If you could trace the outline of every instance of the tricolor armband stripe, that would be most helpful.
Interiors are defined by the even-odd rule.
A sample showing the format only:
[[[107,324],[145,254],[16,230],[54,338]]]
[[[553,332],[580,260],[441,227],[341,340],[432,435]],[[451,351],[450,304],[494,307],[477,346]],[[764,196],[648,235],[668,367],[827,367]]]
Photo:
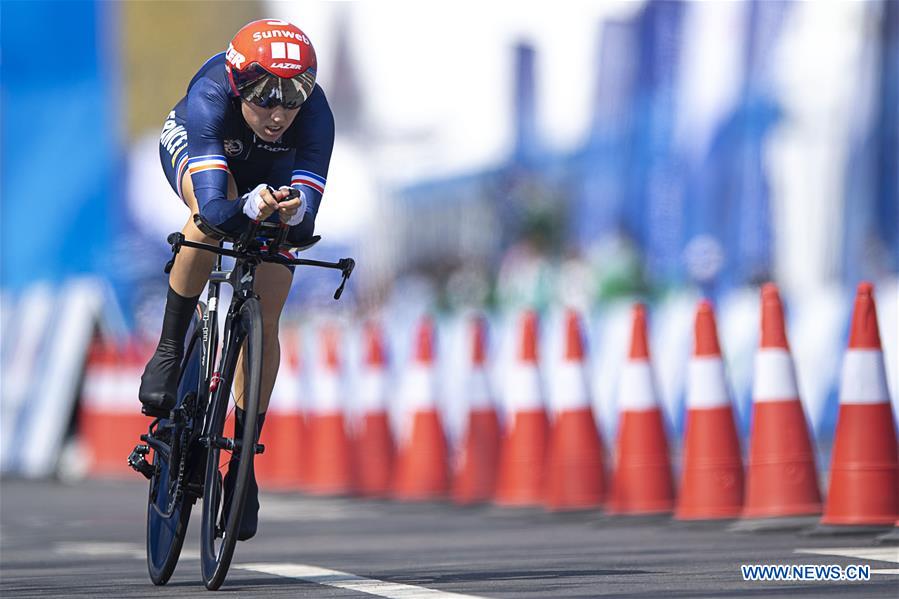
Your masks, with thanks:
[[[229,171],[225,157],[221,155],[204,155],[206,156],[191,157],[188,161],[188,165],[189,171],[192,175],[207,170],[220,170]]]
[[[326,181],[325,178],[309,171],[301,170],[296,170],[292,172],[291,186],[298,185],[305,185],[310,187],[323,194]]]

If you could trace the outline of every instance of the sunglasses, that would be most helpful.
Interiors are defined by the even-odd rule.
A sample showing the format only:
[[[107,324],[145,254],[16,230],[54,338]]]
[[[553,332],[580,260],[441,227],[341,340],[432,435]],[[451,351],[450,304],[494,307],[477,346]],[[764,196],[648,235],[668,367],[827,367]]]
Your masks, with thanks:
[[[240,79],[244,80],[236,85],[241,98],[257,106],[264,108],[273,108],[280,105],[288,109],[298,109],[311,93],[314,85],[314,74],[307,72],[288,79],[282,78],[267,72],[254,63],[246,72],[242,73]]]

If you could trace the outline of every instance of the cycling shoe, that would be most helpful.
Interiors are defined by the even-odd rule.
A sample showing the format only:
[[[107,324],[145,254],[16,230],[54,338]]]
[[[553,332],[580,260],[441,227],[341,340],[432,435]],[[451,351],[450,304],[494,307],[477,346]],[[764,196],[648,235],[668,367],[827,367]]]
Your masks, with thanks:
[[[141,378],[139,393],[139,399],[147,412],[167,412],[176,406],[178,382],[183,349],[179,344],[172,344],[162,341],[149,361]]]

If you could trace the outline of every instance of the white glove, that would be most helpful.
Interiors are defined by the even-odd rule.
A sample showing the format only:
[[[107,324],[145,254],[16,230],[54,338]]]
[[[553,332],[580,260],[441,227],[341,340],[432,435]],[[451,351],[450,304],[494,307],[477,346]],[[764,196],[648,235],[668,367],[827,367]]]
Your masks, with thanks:
[[[261,208],[264,204],[264,202],[261,197],[261,191],[266,189],[267,185],[263,183],[259,185],[251,191],[244,195],[243,213],[252,219],[257,221],[260,220]]]
[[[303,190],[299,189],[299,197],[298,197],[300,204],[297,212],[285,223],[289,226],[295,226],[299,224],[303,221],[305,215],[307,204],[307,199]],[[286,186],[278,188],[283,191],[289,191],[293,188]]]

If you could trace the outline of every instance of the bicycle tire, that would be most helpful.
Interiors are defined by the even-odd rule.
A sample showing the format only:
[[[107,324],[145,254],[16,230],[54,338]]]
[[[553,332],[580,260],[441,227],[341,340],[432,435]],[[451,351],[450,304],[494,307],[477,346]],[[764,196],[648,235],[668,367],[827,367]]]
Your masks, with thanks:
[[[233,324],[228,346],[223,353],[222,378],[210,405],[208,435],[218,437],[222,436],[230,400],[230,395],[241,347],[245,345],[246,372],[244,379],[244,408],[246,412],[243,434],[244,443],[240,446],[237,475],[228,513],[222,514],[222,491],[220,469],[221,449],[214,443],[208,443],[203,496],[203,517],[201,535],[201,564],[202,576],[207,589],[216,591],[224,581],[233,555],[244,505],[249,474],[255,454],[256,424],[261,381],[262,339],[262,323],[261,308],[256,298],[251,298],[244,302]],[[220,530],[219,521],[225,522],[224,530]]]
[[[148,571],[152,582],[156,585],[165,585],[176,568],[187,530],[193,501],[183,492],[180,497],[175,497],[177,479],[172,476],[170,460],[154,451],[154,475],[151,479],[148,497],[146,542]],[[199,326],[205,307],[201,302],[198,306],[198,317],[195,317],[194,327],[182,365],[178,387],[178,406],[189,393],[198,391],[200,380],[200,364],[204,349]],[[181,452],[188,450],[183,446]],[[164,418],[161,424],[167,422]]]

